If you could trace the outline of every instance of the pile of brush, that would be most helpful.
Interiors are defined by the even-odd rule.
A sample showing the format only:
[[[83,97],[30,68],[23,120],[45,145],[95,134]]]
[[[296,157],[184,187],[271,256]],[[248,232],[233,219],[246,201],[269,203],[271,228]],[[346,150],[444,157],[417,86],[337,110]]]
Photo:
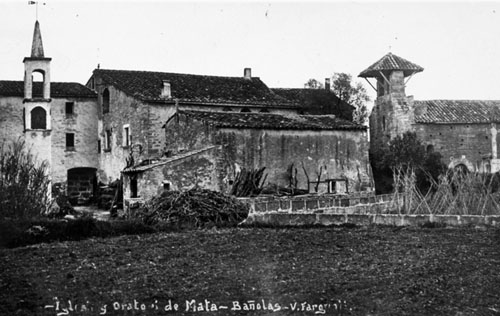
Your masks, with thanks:
[[[165,224],[180,227],[224,227],[235,226],[246,218],[248,214],[248,206],[234,198],[221,193],[203,189],[193,189],[191,190],[182,192],[178,191],[167,191],[147,202],[136,214],[145,224],[153,225],[156,224]]]

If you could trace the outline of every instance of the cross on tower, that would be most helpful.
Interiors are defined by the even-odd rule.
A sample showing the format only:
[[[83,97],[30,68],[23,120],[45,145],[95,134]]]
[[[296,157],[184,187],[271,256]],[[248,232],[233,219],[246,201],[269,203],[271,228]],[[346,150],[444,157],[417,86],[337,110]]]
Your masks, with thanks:
[[[39,1],[28,1],[28,5],[35,5],[36,7],[36,20],[38,20],[38,7]],[[46,5],[46,3],[44,2],[42,2],[41,5]]]

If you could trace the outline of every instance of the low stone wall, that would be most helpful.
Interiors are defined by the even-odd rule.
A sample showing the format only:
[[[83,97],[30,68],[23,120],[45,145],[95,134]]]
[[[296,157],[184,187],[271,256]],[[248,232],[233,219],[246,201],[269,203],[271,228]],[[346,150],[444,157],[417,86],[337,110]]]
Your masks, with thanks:
[[[369,192],[358,192],[348,195],[310,195],[290,197],[272,197],[240,198],[240,200],[249,204],[250,208],[250,212],[308,212],[320,210],[328,210],[331,212],[337,210],[344,212],[348,209],[352,212],[360,212],[367,211],[368,206],[371,212],[375,211],[374,208],[377,208],[379,212],[386,211],[394,203],[392,194],[382,195],[375,195]]]
[[[294,213],[269,212],[265,213],[250,213],[248,217],[242,224],[246,225],[261,224],[275,226],[307,226],[314,225],[327,226],[347,224],[364,225],[378,224],[383,225],[406,226],[421,226],[425,224],[432,223],[440,224],[448,226],[471,225],[486,225],[500,227],[500,215],[490,215],[486,216],[474,215],[409,215],[387,214],[344,214],[322,213]]]
[[[443,224],[448,226],[467,225],[487,225],[500,226],[500,215],[435,215],[431,214],[419,215],[400,214],[404,202],[402,194],[397,198],[392,194],[374,196],[360,194],[347,196],[311,196],[276,198],[262,198],[244,199],[250,206],[249,217],[241,224],[261,224],[275,226],[296,226],[319,225],[325,226],[346,224],[365,225],[375,224],[401,226],[419,226],[429,223]]]

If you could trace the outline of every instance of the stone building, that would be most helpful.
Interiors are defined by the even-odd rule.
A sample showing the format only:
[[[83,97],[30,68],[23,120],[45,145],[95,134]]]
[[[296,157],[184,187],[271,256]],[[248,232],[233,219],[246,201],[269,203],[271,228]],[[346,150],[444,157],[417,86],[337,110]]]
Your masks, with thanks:
[[[148,198],[165,190],[183,190],[200,187],[228,193],[240,169],[259,169],[266,166],[266,183],[271,186],[286,187],[293,186],[298,189],[321,193],[347,193],[355,191],[371,191],[372,181],[368,157],[368,146],[366,128],[333,115],[314,116],[293,114],[222,112],[180,109],[166,121],[165,128],[167,157],[155,161],[149,164],[140,164],[124,169],[125,197],[138,198]]]
[[[341,99],[330,89],[330,79],[326,77],[325,82],[325,89],[287,88],[272,88],[273,92],[287,99],[294,101],[302,106],[302,110],[301,114],[318,115],[335,115],[339,118],[345,119],[351,121],[353,120],[353,115],[354,107]]]
[[[67,185],[68,194],[76,200],[85,201],[96,191],[98,182],[109,183],[125,176],[125,192],[130,196],[137,196],[137,191],[153,193],[166,187],[173,189],[187,189],[194,184],[226,192],[238,169],[267,166],[269,182],[287,187],[287,168],[293,164],[299,170],[298,187],[306,188],[310,185],[299,172],[308,173],[316,182],[317,174],[321,174],[317,192],[344,192],[371,189],[371,176],[369,172],[366,129],[351,122],[353,107],[339,100],[331,91],[298,89],[271,89],[257,77],[253,77],[250,68],[245,68],[242,77],[231,77],[140,71],[95,69],[86,86],[76,83],[51,82],[50,75],[51,58],[45,57],[38,20],[35,24],[31,56],[24,59],[25,71],[24,81],[0,81],[0,140],[3,142],[21,137],[34,151],[40,160],[46,160],[49,164],[52,182]]]
[[[370,148],[379,148],[384,146],[394,137],[408,131],[416,132],[417,136],[425,145],[428,151],[435,151],[440,153],[449,168],[465,168],[470,171],[491,172],[496,172],[500,170],[500,161],[498,157],[498,145],[497,132],[499,120],[500,101],[474,100],[432,100],[420,101],[414,100],[413,96],[406,96],[405,87],[408,81],[414,74],[423,71],[423,68],[396,55],[389,53],[360,73],[359,77],[376,79],[376,88],[372,85],[377,92],[377,98],[370,117]]]
[[[51,58],[45,57],[41,35],[39,22],[36,21],[34,31],[31,53],[30,57],[24,58],[24,81],[0,81],[0,142],[7,142],[22,139],[36,155],[39,161],[44,160],[48,162],[52,183],[62,183],[67,185],[69,195],[75,199],[86,200],[92,195],[96,188],[96,172],[99,167],[98,161],[97,116],[97,95],[93,91],[78,83],[60,82],[51,82],[50,75],[50,68]],[[33,81],[38,76],[41,81]]]

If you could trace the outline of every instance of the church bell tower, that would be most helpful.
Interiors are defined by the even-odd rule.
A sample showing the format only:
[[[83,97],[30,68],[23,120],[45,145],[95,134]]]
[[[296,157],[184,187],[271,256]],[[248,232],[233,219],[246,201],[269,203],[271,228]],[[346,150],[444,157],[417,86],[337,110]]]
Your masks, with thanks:
[[[24,65],[24,94],[23,107],[25,127],[25,139],[28,146],[36,154],[39,161],[46,160],[49,165],[51,164],[51,106],[50,83],[50,66],[51,58],[45,57],[44,52],[39,22],[36,20],[34,29],[31,53],[30,57],[25,57],[23,61]],[[35,74],[42,78],[41,82],[34,82],[33,78]]]

